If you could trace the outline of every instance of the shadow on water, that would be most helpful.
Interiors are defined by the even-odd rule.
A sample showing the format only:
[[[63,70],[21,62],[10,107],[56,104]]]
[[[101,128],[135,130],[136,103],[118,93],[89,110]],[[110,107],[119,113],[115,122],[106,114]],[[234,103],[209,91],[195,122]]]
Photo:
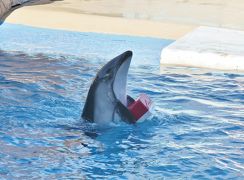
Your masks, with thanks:
[[[73,65],[67,65],[67,60],[65,63],[62,58],[58,59],[48,57],[42,54],[38,54],[34,56],[29,56],[20,52],[12,54],[0,51],[0,65],[1,107],[8,106],[8,111],[1,111],[3,117],[5,117],[5,123],[8,119],[13,121],[13,119],[22,120],[27,123],[28,121],[33,123],[34,120],[51,122],[57,118],[67,118],[75,120],[80,118],[81,103],[85,95],[81,92],[83,86],[88,82],[82,78],[83,71],[92,67],[84,60],[80,59],[73,63]],[[71,83],[76,80],[75,84]]]

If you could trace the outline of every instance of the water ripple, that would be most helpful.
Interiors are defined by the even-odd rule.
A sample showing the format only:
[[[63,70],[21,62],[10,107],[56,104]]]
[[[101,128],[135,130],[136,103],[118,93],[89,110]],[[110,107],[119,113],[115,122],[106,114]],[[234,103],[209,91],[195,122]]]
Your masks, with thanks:
[[[154,102],[155,107],[151,118],[132,126],[123,123],[110,127],[101,129],[93,125],[82,122],[80,118],[81,111],[86,97],[87,90],[94,76],[94,72],[104,63],[100,60],[95,63],[88,58],[79,58],[72,56],[43,54],[27,55],[21,52],[0,52],[0,118],[1,122],[0,131],[0,177],[6,179],[57,179],[65,177],[69,179],[176,179],[243,179],[244,125],[244,86],[244,74],[238,74],[218,72],[213,73],[201,71],[197,69],[177,68],[159,68],[155,65],[149,66],[132,66],[129,72],[128,81],[128,92],[132,97],[137,97],[139,93],[146,93],[150,95]]]

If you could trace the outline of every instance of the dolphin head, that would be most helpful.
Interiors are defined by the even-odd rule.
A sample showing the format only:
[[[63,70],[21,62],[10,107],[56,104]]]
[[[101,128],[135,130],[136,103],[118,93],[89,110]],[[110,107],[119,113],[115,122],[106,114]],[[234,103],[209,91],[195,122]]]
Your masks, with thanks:
[[[97,74],[90,87],[88,94],[83,111],[82,115],[83,119],[84,119],[90,122],[95,122],[99,124],[105,124],[116,121],[119,119],[123,120],[127,122],[134,122],[134,117],[130,112],[127,107],[127,97],[126,93],[127,81],[127,76],[132,56],[132,51],[127,51],[122,54],[116,57],[110,61],[101,68]]]

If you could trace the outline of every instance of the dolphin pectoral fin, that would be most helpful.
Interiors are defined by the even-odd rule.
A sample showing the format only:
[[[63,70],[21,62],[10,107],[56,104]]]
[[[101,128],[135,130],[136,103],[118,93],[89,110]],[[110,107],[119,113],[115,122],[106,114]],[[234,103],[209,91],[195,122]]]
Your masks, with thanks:
[[[127,95],[127,106],[128,106],[134,102],[135,101],[131,96]]]
[[[117,110],[121,117],[123,121],[128,122],[126,123],[134,124],[136,121],[135,117],[133,116],[131,112],[130,112],[126,106],[125,106],[120,102],[118,102],[117,105]]]

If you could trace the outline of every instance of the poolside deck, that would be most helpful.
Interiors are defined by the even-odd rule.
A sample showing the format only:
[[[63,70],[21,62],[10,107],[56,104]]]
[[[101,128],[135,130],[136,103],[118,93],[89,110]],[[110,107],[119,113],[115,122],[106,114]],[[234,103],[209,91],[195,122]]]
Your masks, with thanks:
[[[32,26],[84,32],[93,32],[139,36],[154,37],[165,39],[177,40],[174,44],[163,50],[161,64],[169,64],[198,67],[232,70],[243,70],[243,49],[240,49],[244,42],[243,38],[244,24],[244,5],[243,0],[224,1],[214,0],[196,0],[192,1],[180,0],[164,0],[160,1],[140,0],[128,0],[122,2],[118,0],[102,0],[98,1],[92,0],[88,1],[74,0],[53,1],[47,0],[40,0],[38,6],[26,6],[15,11],[6,19],[7,22]],[[192,35],[185,35],[200,26],[209,26],[215,28],[210,28],[203,33],[201,28],[195,31]],[[177,48],[185,45],[184,49]],[[234,29],[233,30],[221,29],[222,28]]]
[[[216,0],[163,0],[159,1],[143,0],[98,0],[91,0],[87,1],[79,0],[64,0],[60,1],[40,0],[39,4],[44,3],[43,5],[23,7],[13,12],[6,20],[7,22],[28,25],[32,26],[76,31],[87,32],[96,32],[142,36],[156,37],[166,39],[178,39],[199,26],[208,26],[229,28],[241,30],[244,30],[244,5],[243,0],[224,1]]]

